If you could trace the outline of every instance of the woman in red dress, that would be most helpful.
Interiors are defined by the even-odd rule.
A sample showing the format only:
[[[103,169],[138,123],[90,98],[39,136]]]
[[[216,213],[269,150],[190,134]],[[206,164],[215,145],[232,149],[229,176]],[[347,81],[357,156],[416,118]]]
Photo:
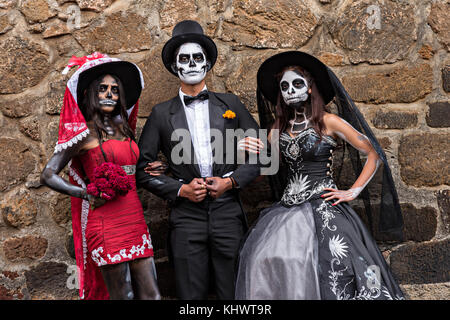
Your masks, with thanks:
[[[143,209],[136,191],[135,168],[139,153],[134,134],[137,111],[137,102],[143,87],[142,75],[138,67],[132,63],[97,53],[81,58],[73,57],[68,66],[80,65],[68,82],[60,118],[59,138],[54,153],[42,173],[41,180],[43,184],[59,192],[70,195],[72,200],[72,221],[81,299],[160,299],[156,278],[151,239],[143,214]],[[132,188],[124,195],[117,195],[109,200],[88,194],[86,186],[94,180],[95,169],[105,162],[112,163],[121,167],[127,175]],[[70,183],[57,174],[69,163]]]

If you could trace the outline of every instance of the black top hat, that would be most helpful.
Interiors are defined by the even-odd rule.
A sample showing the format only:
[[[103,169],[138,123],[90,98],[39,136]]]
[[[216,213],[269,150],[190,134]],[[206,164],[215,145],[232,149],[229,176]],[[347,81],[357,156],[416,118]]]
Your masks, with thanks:
[[[177,73],[173,71],[171,66],[174,60],[174,52],[184,43],[192,42],[200,44],[206,52],[207,58],[210,62],[212,68],[216,61],[217,57],[217,47],[211,38],[205,35],[202,28],[198,22],[190,20],[185,20],[178,23],[173,30],[171,39],[167,41],[162,50],[162,59],[165,66],[168,71],[177,76]]]
[[[328,73],[328,67],[318,59],[307,53],[299,51],[287,51],[274,55],[263,62],[258,71],[257,76],[257,84],[265,98],[269,100],[271,103],[276,104],[279,90],[279,84],[276,77],[285,67],[292,66],[299,66],[307,70],[313,78],[323,99],[325,104],[328,104],[333,98],[335,94]]]
[[[77,88],[77,98],[79,106],[81,106],[85,89],[87,89],[91,82],[103,75],[110,74],[118,77],[122,83],[125,92],[126,104],[127,109],[131,108],[136,103],[140,96],[142,89],[140,72],[138,68],[132,63],[125,61],[114,61],[101,64],[88,69],[82,72],[79,76]]]

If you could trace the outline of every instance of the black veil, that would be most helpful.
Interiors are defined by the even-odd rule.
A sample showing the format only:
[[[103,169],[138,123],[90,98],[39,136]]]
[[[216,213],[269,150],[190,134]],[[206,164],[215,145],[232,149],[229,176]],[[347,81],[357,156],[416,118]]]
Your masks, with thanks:
[[[285,60],[277,66],[298,65],[303,67],[314,75],[310,68],[322,68],[321,73],[316,73],[315,81],[322,95],[329,95],[323,100],[333,102],[337,114],[369,139],[381,162],[376,174],[355,200],[351,202],[352,206],[368,224],[375,238],[379,240],[390,241],[403,241],[402,229],[403,225],[403,219],[397,193],[390,169],[384,152],[369,126],[349,95],[333,71],[318,60],[306,53],[295,51],[296,52],[285,52],[277,55],[284,56],[281,60]],[[364,158],[362,159],[359,151],[345,141],[341,141],[341,145],[336,151],[333,157],[333,177],[340,189],[349,188],[362,171]],[[267,84],[267,81],[274,82],[275,62],[271,61],[272,66],[263,66],[268,60],[277,57],[274,56],[265,61],[258,72],[257,101],[258,111],[261,128],[269,130],[274,122],[276,113],[274,97],[278,92],[269,93],[267,98],[263,93],[278,90],[278,84]],[[287,182],[287,173],[286,166],[280,160],[280,169],[277,174],[268,177],[274,199],[279,202]],[[294,61],[300,54],[314,60],[314,64],[309,61]],[[289,53],[293,55],[289,62]],[[273,79],[267,79],[271,73]],[[283,69],[279,68],[278,73]]]

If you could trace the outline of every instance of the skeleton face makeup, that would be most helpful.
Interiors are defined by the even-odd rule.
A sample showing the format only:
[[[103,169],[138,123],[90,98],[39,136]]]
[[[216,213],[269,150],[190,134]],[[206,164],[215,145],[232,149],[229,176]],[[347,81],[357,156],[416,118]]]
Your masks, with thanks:
[[[99,104],[102,111],[106,113],[110,113],[113,112],[116,106],[119,99],[119,88],[118,84],[114,78],[110,75],[106,75],[99,84],[98,93]]]
[[[286,104],[295,107],[302,105],[308,98],[308,92],[309,86],[307,80],[299,74],[297,72],[289,70],[284,73],[282,78],[280,82],[280,87],[283,99]]]
[[[176,57],[176,70],[180,79],[183,83],[190,84],[196,84],[202,81],[205,77],[208,70],[208,63],[203,48],[199,44],[195,43],[186,43],[180,46],[179,51]]]

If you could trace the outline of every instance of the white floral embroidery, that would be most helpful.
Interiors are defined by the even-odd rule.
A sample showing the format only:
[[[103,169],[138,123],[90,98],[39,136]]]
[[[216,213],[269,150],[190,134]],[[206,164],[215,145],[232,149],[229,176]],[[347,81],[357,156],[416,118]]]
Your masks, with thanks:
[[[369,289],[366,289],[365,286],[362,286],[358,293],[358,291],[357,291],[352,299],[353,300],[373,300],[379,298],[381,294],[381,290],[379,288],[373,287]]]
[[[389,301],[394,299],[389,292],[386,286],[381,286],[381,282],[376,273],[372,268],[368,267],[364,273],[365,278],[366,277],[368,282],[374,284],[367,289],[363,285],[360,290],[355,293],[354,300],[371,300],[379,298],[381,296],[381,292]],[[404,298],[397,295],[395,298],[397,300],[403,300]],[[384,290],[380,290],[381,287]]]
[[[383,287],[384,289],[382,291],[385,296],[388,300],[405,300],[405,298],[398,295],[395,296],[395,298],[392,297],[388,290],[384,285]]]
[[[336,225],[334,225],[330,226],[330,221],[335,218],[334,212],[326,201],[322,201],[320,205],[317,209],[317,211],[321,216],[322,221],[321,234],[321,238],[320,240],[322,243],[325,237],[324,232],[325,228],[333,232],[337,230],[337,229]]]
[[[349,282],[345,284],[343,289],[340,289],[338,280],[348,268],[348,266],[339,270],[334,270],[334,265],[340,265],[341,261],[337,258],[333,258],[330,264],[331,270],[328,271],[330,280],[331,290],[336,296],[338,300],[348,300],[350,297],[350,295],[346,293],[346,290],[347,286],[353,282],[353,279],[349,281]]]
[[[339,235],[337,235],[330,238],[329,243],[329,248],[333,257],[335,257],[341,259],[344,257],[347,257],[347,249],[348,247],[344,241],[343,242],[344,238],[339,238]]]
[[[143,240],[142,245],[134,245],[127,254],[127,249],[121,249],[118,254],[113,255],[107,254],[107,257],[111,263],[119,262],[123,259],[132,259],[133,257],[137,257],[141,255],[144,255],[146,250],[154,249],[151,242],[151,238],[147,230],[147,234],[143,234],[142,237]],[[103,252],[103,248],[100,247],[92,251],[93,260],[97,263],[98,266],[106,264],[108,263],[100,256],[98,252]],[[104,263],[100,265],[99,261],[99,257],[101,259],[100,261],[104,261]],[[95,259],[94,256],[94,251],[95,253]]]
[[[147,237],[145,233],[144,235],[142,235],[143,242],[142,246],[133,246],[130,251],[132,255],[133,254],[136,254],[137,256],[142,255],[144,254],[145,246],[146,244],[149,248],[153,248],[152,246],[150,236],[147,240]]]
[[[301,193],[308,189],[310,182],[308,181],[308,177],[307,175],[303,176],[302,174],[298,175],[299,174],[295,174],[292,178],[286,190],[286,194],[293,196]]]
[[[343,241],[344,237],[341,238],[337,235],[330,238],[329,244],[330,252],[334,258],[331,260],[329,273],[330,285],[331,290],[338,300],[373,300],[381,297],[381,292],[389,300],[403,300],[405,299],[397,294],[394,299],[389,292],[386,286],[381,286],[381,282],[376,273],[369,267],[367,269],[364,274],[368,282],[379,284],[379,286],[374,286],[367,289],[363,284],[360,289],[355,291],[353,295],[346,292],[347,288],[354,280],[354,277],[341,288],[339,284],[339,277],[343,276],[345,271],[348,269],[348,265],[339,270],[335,270],[335,265],[339,265],[343,262],[340,259],[346,256],[348,246]]]
[[[117,261],[121,261],[122,258],[126,258],[130,259],[132,258],[132,254],[126,254],[126,249],[123,249],[119,251],[119,254],[117,254],[112,257],[111,256],[110,254],[107,255],[108,259],[113,263]],[[133,247],[134,249],[134,246]]]
[[[377,287],[373,287],[369,289],[366,289],[363,285],[359,291],[360,292],[355,292],[355,296],[351,299],[354,300],[373,300],[378,298],[381,296],[381,292],[388,300],[403,300],[406,298],[397,295],[394,297],[392,297],[388,290],[386,286],[382,286],[383,290],[381,290]]]
[[[285,205],[290,206],[300,204],[308,200],[314,196],[319,194],[326,188],[334,188],[336,187],[333,181],[328,179],[316,181],[312,187],[310,187],[311,181],[308,180],[308,175],[303,176],[302,174],[295,174],[290,180],[281,199],[281,200]]]
[[[101,257],[100,253],[103,253],[103,247],[99,247],[99,248],[93,250],[91,254],[92,258],[97,265],[100,266],[106,265],[108,263]]]

